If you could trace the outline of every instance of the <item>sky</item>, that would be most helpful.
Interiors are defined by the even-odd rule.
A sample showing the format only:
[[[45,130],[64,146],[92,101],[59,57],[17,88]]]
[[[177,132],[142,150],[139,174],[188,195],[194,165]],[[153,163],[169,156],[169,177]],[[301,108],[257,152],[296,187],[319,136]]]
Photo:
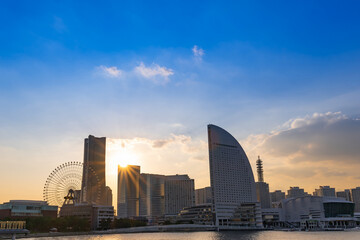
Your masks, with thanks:
[[[360,48],[360,2],[353,1],[182,1],[0,1],[0,202],[16,199],[42,200],[43,187],[48,176],[58,165],[71,161],[83,161],[83,140],[89,135],[107,138],[107,183],[116,190],[116,166],[123,161],[141,165],[141,172],[164,174],[186,174],[195,179],[195,188],[201,188],[210,185],[207,140],[207,124],[215,124],[229,131],[242,145],[253,167],[259,154],[264,162],[264,176],[272,191],[279,189],[285,191],[291,186],[299,186],[311,193],[321,185],[329,185],[339,190],[360,186]]]

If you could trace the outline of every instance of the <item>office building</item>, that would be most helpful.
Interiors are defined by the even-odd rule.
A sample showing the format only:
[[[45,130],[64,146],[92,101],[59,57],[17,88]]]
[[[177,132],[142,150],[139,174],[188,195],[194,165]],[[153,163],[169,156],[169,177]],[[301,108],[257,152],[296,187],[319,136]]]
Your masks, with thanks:
[[[194,180],[190,179],[188,175],[171,175],[169,176],[153,174],[140,174],[140,166],[129,165],[126,167],[118,167],[118,218],[146,218],[150,223],[155,222],[165,217],[171,217],[175,216],[185,207],[190,207],[195,205]]]
[[[139,216],[139,192],[140,170],[140,166],[130,165],[124,167],[118,166],[118,193],[117,214],[118,218],[134,218]]]
[[[195,192],[195,204],[198,205],[207,204],[212,203],[212,194],[211,187],[206,187],[204,188],[196,189]]]
[[[351,197],[351,193],[349,189],[346,189],[343,191],[336,192],[336,197],[343,198],[348,201],[352,201]]]
[[[110,193],[106,187],[105,174],[105,163],[106,141],[105,137],[98,138],[91,135],[85,139],[84,144],[84,161],[82,182],[81,195],[81,202],[91,204],[103,205],[107,205],[113,200],[109,201]]]
[[[84,218],[88,220],[90,225],[90,228],[93,230],[99,229],[102,221],[106,221],[110,220],[113,221],[114,217],[114,207],[112,206],[106,206],[84,203],[75,204],[77,203],[73,204],[71,204],[63,205],[60,209],[59,215],[62,217],[74,216]]]
[[[242,204],[254,204],[250,207],[244,206],[247,210],[251,209],[255,211],[249,225],[246,227],[262,227],[261,212],[259,208],[255,203],[257,203],[256,188],[252,169],[248,159],[244,151],[236,139],[229,133],[220,127],[213,125],[208,125],[208,139],[209,153],[210,177],[213,200],[213,209],[215,216],[215,225],[221,229],[232,228],[233,223],[237,226],[241,225],[236,221],[232,221],[235,217],[235,213]]]
[[[256,163],[257,166],[258,182],[256,182],[256,187],[257,201],[261,203],[260,204],[261,208],[270,208],[271,206],[270,199],[269,186],[265,181],[264,183],[263,168],[262,161],[260,158],[260,156],[258,156],[258,159]]]
[[[280,190],[275,190],[275,191],[270,193],[271,202],[274,203],[280,202],[281,200],[285,199],[285,192],[283,192]]]
[[[306,196],[310,196],[310,194],[309,194],[302,189],[298,187],[290,187],[290,188],[291,189],[287,190],[287,193],[286,198],[294,198]]]
[[[319,186],[319,189],[315,189],[314,193],[313,191],[313,196],[320,196],[331,197],[335,197],[335,188],[331,188],[328,186]]]
[[[354,203],[355,203],[355,212],[358,213],[360,212],[360,187],[355,187],[357,188],[351,189],[351,198]]]
[[[106,186],[105,189],[105,193],[104,197],[105,197],[104,201],[104,205],[107,206],[113,206],[113,202],[112,204],[113,198],[112,189],[108,186]]]
[[[194,179],[190,179],[189,175],[170,175],[165,177],[165,216],[172,216],[176,215],[185,207],[190,207],[195,205]]]
[[[54,206],[50,205],[45,201],[23,200],[11,200],[0,205],[0,219],[9,218],[16,218],[39,217],[50,217],[57,218],[58,206]]]
[[[156,222],[165,215],[165,176],[163,175],[150,174],[142,173],[140,176],[140,186],[139,213],[140,217],[144,217],[148,219],[149,223]]]

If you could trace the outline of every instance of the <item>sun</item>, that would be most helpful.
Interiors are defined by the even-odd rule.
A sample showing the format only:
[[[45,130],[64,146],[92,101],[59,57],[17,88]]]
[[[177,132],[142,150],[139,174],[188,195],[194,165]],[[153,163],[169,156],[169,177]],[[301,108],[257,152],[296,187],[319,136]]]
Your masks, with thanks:
[[[129,165],[139,165],[139,156],[134,150],[134,149],[131,144],[127,144],[125,145],[121,142],[116,142],[112,141],[114,142],[109,143],[107,147],[106,157],[107,161],[107,172],[112,175],[117,175],[118,168],[119,164],[121,167],[125,167]]]
[[[116,156],[118,164],[119,165],[122,167],[127,167],[129,165],[137,165],[138,163],[138,156],[134,153],[126,151],[124,151],[122,152],[116,155]]]

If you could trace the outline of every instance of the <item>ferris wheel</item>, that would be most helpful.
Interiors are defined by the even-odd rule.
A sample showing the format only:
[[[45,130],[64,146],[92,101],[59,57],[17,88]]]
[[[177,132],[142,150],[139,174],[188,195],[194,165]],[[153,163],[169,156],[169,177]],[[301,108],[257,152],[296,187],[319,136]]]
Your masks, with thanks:
[[[53,205],[62,206],[64,202],[64,197],[66,197],[69,192],[73,192],[81,189],[83,169],[83,163],[79,162],[68,162],[63,164],[62,164],[55,168],[48,177],[45,184],[43,191],[43,197],[44,201],[47,201],[49,205]]]
[[[91,188],[94,195],[92,200],[99,201],[102,192],[100,181],[95,171],[92,167],[85,165],[80,162],[67,162],[56,167],[47,178],[43,191],[43,197],[44,201],[47,201],[49,205],[54,205],[61,206],[70,200],[74,203],[76,200],[80,200],[79,191],[82,187],[82,181],[83,169],[86,168],[85,175],[87,179],[90,177],[92,181],[91,184],[92,184]],[[87,196],[87,185],[82,189],[83,195]]]

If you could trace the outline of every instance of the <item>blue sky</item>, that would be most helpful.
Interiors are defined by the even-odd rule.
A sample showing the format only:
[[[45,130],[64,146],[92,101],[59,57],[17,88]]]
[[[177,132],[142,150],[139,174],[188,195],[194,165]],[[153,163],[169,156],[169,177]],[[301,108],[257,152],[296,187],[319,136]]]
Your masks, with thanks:
[[[171,138],[171,134],[189,136],[193,139],[206,142],[206,124],[213,123],[227,129],[238,139],[245,142],[253,135],[259,136],[283,129],[284,123],[298,119],[318,118],[314,113],[326,114],[330,111],[337,120],[338,112],[350,119],[358,119],[360,115],[360,3],[356,1],[164,1],[20,1],[1,1],[0,9],[0,161],[9,162],[6,169],[12,169],[18,163],[32,162],[35,168],[42,166],[36,173],[41,177],[37,180],[40,185],[54,166],[68,160],[82,160],[82,140],[89,134],[119,139],[145,138],[154,140]]]

